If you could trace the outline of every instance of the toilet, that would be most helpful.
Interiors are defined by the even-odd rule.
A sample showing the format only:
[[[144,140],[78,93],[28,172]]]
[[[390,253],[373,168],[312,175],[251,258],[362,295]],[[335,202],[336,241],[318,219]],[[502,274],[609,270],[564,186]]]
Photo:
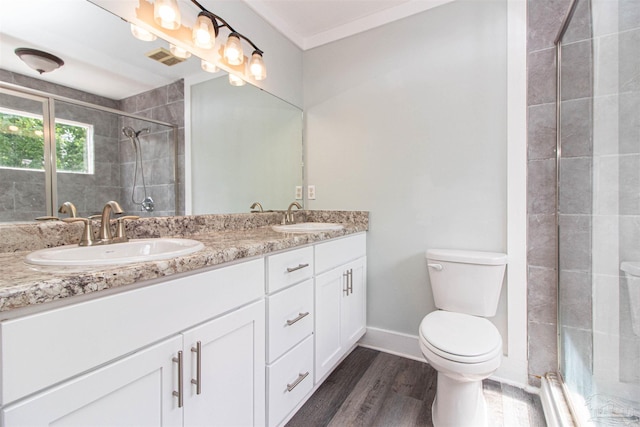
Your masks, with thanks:
[[[437,384],[436,395],[432,408],[432,419],[435,427],[450,426],[460,427],[469,426],[487,426],[487,411],[482,389],[482,380],[492,375],[500,366],[503,350],[501,335],[497,329],[486,317],[493,317],[496,313],[508,256],[502,253],[441,249],[431,249],[426,252],[427,264],[435,303],[437,310],[427,315],[420,324],[419,337],[421,350],[426,360],[437,372]]]

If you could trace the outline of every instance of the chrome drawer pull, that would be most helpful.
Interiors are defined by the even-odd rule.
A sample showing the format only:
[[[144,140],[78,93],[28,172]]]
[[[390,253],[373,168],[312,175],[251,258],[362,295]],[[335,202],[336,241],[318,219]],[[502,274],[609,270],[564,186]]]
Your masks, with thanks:
[[[287,391],[290,392],[295,388],[309,375],[309,371],[308,371],[303,374],[304,373],[300,373],[297,379],[291,384],[287,384]]]
[[[196,368],[197,370],[196,375],[196,379],[191,379],[192,384],[196,385],[196,394],[199,395],[201,394],[201,388],[202,376],[201,372],[202,366],[202,345],[201,341],[197,341],[196,346],[191,348],[191,352],[196,352]]]
[[[310,314],[309,312],[305,312],[303,313],[299,313],[299,315],[295,318],[291,320],[287,320],[286,322],[288,326],[290,326],[294,324]]]
[[[305,268],[309,266],[309,264],[307,263],[305,264],[299,264],[297,267],[289,268],[286,269],[288,273],[289,273]]]
[[[183,408],[183,351],[178,351],[177,357],[172,358],[172,361],[178,364],[178,391],[173,391],[172,395],[178,398],[178,408]]]

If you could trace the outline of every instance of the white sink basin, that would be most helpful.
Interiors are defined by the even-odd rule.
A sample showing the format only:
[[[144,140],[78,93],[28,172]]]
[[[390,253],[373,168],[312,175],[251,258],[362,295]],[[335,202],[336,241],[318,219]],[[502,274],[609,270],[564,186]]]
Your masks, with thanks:
[[[308,233],[329,231],[340,230],[344,228],[343,225],[335,223],[325,223],[307,222],[305,223],[292,224],[284,225],[276,225],[272,226],[272,229],[279,232],[294,233]]]
[[[26,262],[32,264],[54,266],[82,266],[123,264],[168,259],[189,254],[203,249],[204,245],[200,242],[191,239],[171,238],[156,238],[150,239],[129,240],[129,242],[83,247],[76,245],[69,245],[39,250],[32,252],[26,256]]]

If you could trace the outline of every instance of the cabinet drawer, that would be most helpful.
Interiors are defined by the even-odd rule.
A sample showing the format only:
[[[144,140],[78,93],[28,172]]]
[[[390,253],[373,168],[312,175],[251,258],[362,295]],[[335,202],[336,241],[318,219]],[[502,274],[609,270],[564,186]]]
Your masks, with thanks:
[[[313,247],[309,246],[304,248],[293,250],[270,256],[267,258],[268,278],[267,291],[271,293],[288,286],[302,281],[311,278],[314,270],[313,261]]]
[[[268,423],[270,427],[278,425],[313,388],[313,340],[310,336],[275,363],[268,367]]]
[[[268,297],[268,360],[270,363],[313,332],[314,319],[313,308],[313,279],[304,282],[276,294]]]
[[[5,404],[105,363],[247,303],[264,297],[264,260],[259,259],[167,281],[129,291],[0,323],[1,355],[1,390],[0,403]]]
[[[327,242],[316,245],[315,250],[315,270],[316,274],[326,271],[345,263],[356,259],[366,255],[366,234],[362,233],[348,237]]]

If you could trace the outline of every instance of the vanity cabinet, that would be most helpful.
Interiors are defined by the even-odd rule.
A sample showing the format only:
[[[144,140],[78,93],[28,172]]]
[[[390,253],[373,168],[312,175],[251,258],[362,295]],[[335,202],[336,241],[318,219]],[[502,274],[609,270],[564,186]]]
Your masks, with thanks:
[[[366,235],[361,233],[208,270],[145,282],[137,288],[0,322],[0,426],[73,426],[100,425],[170,426],[276,426],[284,424],[365,332],[366,310]]]
[[[363,234],[316,245],[315,310],[316,317],[315,332],[315,383],[320,382],[335,366],[366,331],[366,238]]]
[[[264,259],[258,259],[231,266],[166,281],[134,290],[4,322],[0,326],[2,345],[2,425],[6,427],[48,425],[56,419],[63,425],[184,425],[233,425],[239,420],[242,425],[264,425],[265,409],[265,363]],[[191,380],[201,379],[201,395]],[[200,349],[200,365],[197,353],[191,348]]]
[[[298,249],[273,255],[267,258],[267,287],[268,323],[267,368],[267,394],[268,408],[267,423],[269,427],[280,425],[283,420],[313,388],[314,348],[313,336],[314,320],[314,303],[313,282],[314,248],[309,246]]]
[[[175,364],[172,360],[182,348],[182,337],[174,337],[82,376],[3,409],[1,423],[4,427],[23,426],[36,427],[53,425],[66,426],[117,425],[142,426],[182,426],[182,410],[178,408],[176,398],[171,394],[178,386],[178,372]]]

